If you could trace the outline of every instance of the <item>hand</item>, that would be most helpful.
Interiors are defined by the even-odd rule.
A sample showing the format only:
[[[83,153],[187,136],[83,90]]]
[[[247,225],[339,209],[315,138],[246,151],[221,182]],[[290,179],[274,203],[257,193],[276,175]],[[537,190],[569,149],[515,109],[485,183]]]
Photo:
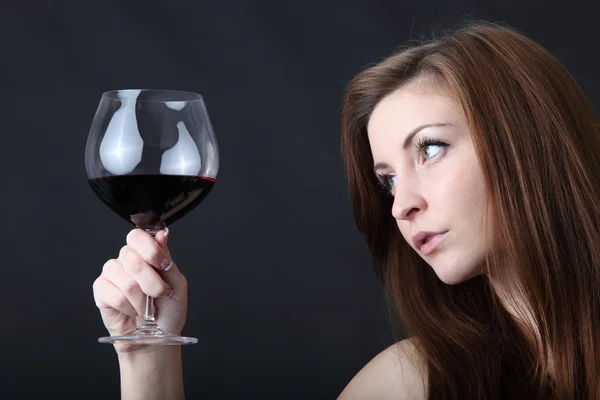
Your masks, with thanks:
[[[94,299],[100,311],[104,324],[111,336],[116,336],[135,329],[138,322],[140,322],[145,310],[145,296],[148,295],[154,298],[157,324],[166,332],[179,335],[185,323],[187,307],[187,282],[173,261],[167,246],[167,230],[158,232],[154,238],[142,229],[134,229],[127,235],[126,244],[120,251],[118,258],[109,260],[105,263],[101,274],[93,284]],[[115,345],[117,352],[130,352],[145,347],[145,345],[136,345],[126,342],[120,342]]]

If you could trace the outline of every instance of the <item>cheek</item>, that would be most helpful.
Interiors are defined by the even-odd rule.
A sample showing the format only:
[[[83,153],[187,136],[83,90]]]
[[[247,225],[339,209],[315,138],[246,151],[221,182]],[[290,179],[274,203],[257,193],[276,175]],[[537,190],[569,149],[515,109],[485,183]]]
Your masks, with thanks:
[[[441,211],[447,218],[462,212],[460,210],[466,206],[465,202],[470,198],[470,186],[461,170],[454,169],[443,171],[443,176],[433,180],[434,182],[430,188],[429,195],[427,200],[430,206],[435,209]]]
[[[397,225],[401,234],[406,242],[412,247],[412,242],[410,229],[410,225],[409,221],[397,220]]]
[[[438,178],[431,193],[436,200],[438,206],[448,213],[457,214],[467,214],[473,216],[481,212],[483,208],[485,193],[483,176],[478,165],[470,163],[466,163],[459,165],[449,166],[442,171],[443,175]]]

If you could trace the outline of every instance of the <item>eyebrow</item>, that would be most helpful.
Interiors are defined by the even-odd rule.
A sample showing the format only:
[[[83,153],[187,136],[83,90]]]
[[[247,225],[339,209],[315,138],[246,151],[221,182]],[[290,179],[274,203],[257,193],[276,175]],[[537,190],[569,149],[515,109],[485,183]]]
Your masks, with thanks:
[[[447,123],[433,123],[431,124],[427,124],[421,125],[417,127],[410,132],[405,139],[403,143],[402,148],[404,151],[408,147],[412,140],[414,136],[424,129],[431,127],[445,127],[453,124]],[[385,169],[390,167],[385,163],[377,163],[374,167],[374,171],[381,169]]]

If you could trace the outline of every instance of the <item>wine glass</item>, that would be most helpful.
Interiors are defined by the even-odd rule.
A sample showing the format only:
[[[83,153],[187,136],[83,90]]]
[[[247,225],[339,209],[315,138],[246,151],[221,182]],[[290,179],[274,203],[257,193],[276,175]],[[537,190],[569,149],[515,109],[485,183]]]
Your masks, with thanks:
[[[208,194],[214,185],[219,165],[219,154],[216,140],[202,96],[195,93],[171,90],[136,89],[108,91],[103,94],[92,122],[85,150],[85,164],[89,182],[96,195],[111,209],[130,223],[154,236],[196,207]],[[119,336],[99,338],[100,343],[113,343],[119,341],[128,341],[140,344],[181,344],[198,343],[196,338],[183,337],[162,331],[156,323],[154,303],[152,297],[146,296],[145,313],[136,329]]]

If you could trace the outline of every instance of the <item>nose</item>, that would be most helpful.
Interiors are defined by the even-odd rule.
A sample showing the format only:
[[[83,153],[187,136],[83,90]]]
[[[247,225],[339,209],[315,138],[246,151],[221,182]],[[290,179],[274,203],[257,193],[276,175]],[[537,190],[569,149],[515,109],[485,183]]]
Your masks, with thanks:
[[[414,216],[414,215],[426,209],[427,205],[424,198],[415,190],[396,187],[394,195],[394,199],[392,207],[392,215],[397,220],[410,221]]]

